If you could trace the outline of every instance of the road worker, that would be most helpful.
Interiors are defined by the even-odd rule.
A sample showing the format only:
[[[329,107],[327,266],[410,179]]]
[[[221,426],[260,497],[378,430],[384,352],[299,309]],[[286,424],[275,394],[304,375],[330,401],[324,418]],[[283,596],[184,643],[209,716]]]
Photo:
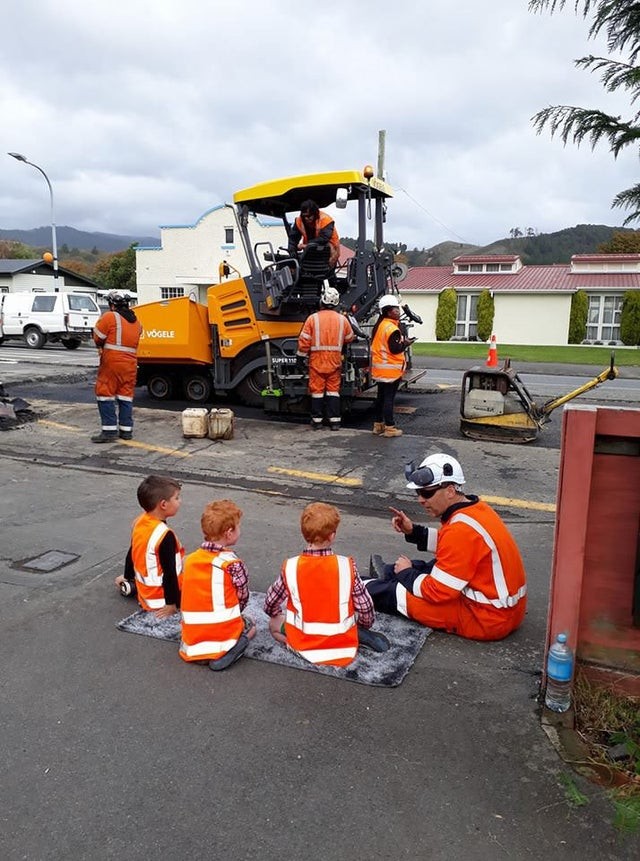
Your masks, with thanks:
[[[420,550],[435,553],[432,561],[412,560],[401,554],[393,564],[385,564],[380,556],[371,556],[370,578],[365,584],[373,599],[376,610],[409,617],[429,627],[477,640],[500,640],[518,628],[525,617],[527,588],[525,570],[516,542],[498,514],[477,496],[463,493],[465,479],[460,462],[448,455],[439,453],[428,456],[416,466],[414,462],[406,465],[407,488],[417,491],[419,505],[432,518],[439,518],[442,525],[438,528],[417,525],[400,509],[392,508],[392,528]]]
[[[371,354],[371,377],[377,384],[377,393],[374,408],[374,420],[373,433],[387,438],[401,436],[403,431],[395,426],[394,407],[396,395],[406,366],[405,351],[414,339],[407,338],[400,329],[399,321],[401,314],[400,302],[395,294],[384,294],[379,301],[380,316],[372,331]]]
[[[293,255],[299,250],[314,250],[323,251],[328,248],[328,265],[330,269],[334,269],[339,257],[340,242],[333,218],[319,209],[318,205],[312,200],[302,202],[300,214],[295,220],[289,235],[288,251]]]
[[[142,331],[142,327],[133,311],[129,307],[129,299],[119,291],[111,291],[107,296],[109,310],[105,311],[98,320],[93,331],[93,337],[100,354],[100,362],[95,387],[95,391],[101,422],[101,432],[91,437],[94,443],[112,442],[118,438],[131,440],[133,431],[133,403],[137,371],[137,350]]]
[[[339,292],[325,281],[320,300],[320,310],[312,314],[307,318],[299,335],[297,353],[298,359],[303,362],[308,356],[309,364],[309,379],[308,390],[311,397],[311,427],[315,431],[321,427],[326,409],[326,416],[331,431],[338,431],[341,425],[340,388],[344,346],[353,341],[355,337],[352,326],[346,316],[335,310],[340,301]]]

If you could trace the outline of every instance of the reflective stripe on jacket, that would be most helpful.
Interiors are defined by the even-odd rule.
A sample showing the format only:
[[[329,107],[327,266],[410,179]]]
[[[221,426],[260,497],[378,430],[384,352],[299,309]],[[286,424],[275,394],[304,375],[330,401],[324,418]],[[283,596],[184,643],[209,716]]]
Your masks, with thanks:
[[[351,325],[345,316],[336,311],[328,309],[322,309],[307,318],[300,333],[298,341],[298,353],[303,355],[310,354],[310,365],[320,373],[329,373],[340,367],[342,363],[342,352],[344,345],[354,340],[354,334]]]
[[[325,556],[300,556],[287,559],[283,567],[282,576],[287,588],[288,595],[285,624],[285,632],[289,646],[307,660],[315,664],[347,665],[357,656],[358,638],[352,594],[355,577],[353,561],[350,557],[333,555]]]
[[[163,587],[163,574],[160,564],[158,552],[159,546],[167,533],[171,531],[165,522],[156,519],[145,512],[134,523],[132,531],[131,546],[132,559],[137,587],[137,594],[140,605],[146,610],[160,609],[166,605]],[[176,574],[180,579],[184,551],[175,534],[173,533],[176,544]]]
[[[105,311],[97,322],[93,331],[93,338],[96,345],[107,350],[111,350],[130,355],[135,358],[142,330],[142,326],[138,320],[130,322],[117,312],[113,311]]]
[[[497,639],[515,629],[525,616],[527,588],[525,570],[519,550],[513,537],[499,515],[486,503],[480,500],[474,504],[455,511],[438,532],[435,553],[435,563],[430,574],[419,577],[413,583],[413,593],[406,596],[406,609],[411,617],[421,620],[421,604],[445,604],[456,600],[460,602],[460,609],[457,634],[482,639]]]
[[[401,377],[405,368],[405,359],[404,352],[394,354],[388,349],[389,338],[395,331],[399,331],[399,324],[390,318],[383,318],[380,322],[375,333],[371,346],[371,377],[376,382],[393,382]]]
[[[235,586],[227,569],[238,558],[233,551],[210,552],[201,548],[186,556],[181,594],[182,636],[179,653],[185,661],[216,659],[227,653],[237,642],[243,631],[244,625]]]

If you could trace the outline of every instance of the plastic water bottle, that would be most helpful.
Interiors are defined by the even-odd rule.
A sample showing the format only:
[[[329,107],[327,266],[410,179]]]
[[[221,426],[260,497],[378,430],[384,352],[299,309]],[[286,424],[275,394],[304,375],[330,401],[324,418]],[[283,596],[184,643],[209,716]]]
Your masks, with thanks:
[[[561,632],[549,649],[547,661],[547,682],[545,696],[545,706],[555,712],[564,712],[569,709],[571,702],[571,684],[574,658],[572,650],[566,645],[567,635]]]

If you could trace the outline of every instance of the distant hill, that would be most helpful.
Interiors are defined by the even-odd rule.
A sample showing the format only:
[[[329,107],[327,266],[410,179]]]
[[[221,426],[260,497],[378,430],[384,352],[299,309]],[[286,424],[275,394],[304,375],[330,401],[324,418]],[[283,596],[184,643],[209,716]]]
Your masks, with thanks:
[[[421,264],[415,263],[411,265],[449,265],[455,256],[470,254],[494,255],[499,254],[518,254],[526,265],[568,263],[572,255],[596,253],[600,245],[610,240],[614,232],[622,232],[631,228],[612,227],[601,225],[579,225],[552,233],[498,240],[486,246],[474,246],[451,242],[443,242],[425,251],[425,259]]]
[[[81,231],[69,226],[56,226],[56,236],[58,248],[65,244],[68,248],[89,251],[97,247],[98,251],[111,253],[124,250],[136,242],[143,246],[155,246],[160,244],[159,236],[132,236],[95,232]],[[38,248],[51,246],[51,226],[44,226],[26,230],[14,229],[0,229],[0,239],[18,241],[28,246]]]

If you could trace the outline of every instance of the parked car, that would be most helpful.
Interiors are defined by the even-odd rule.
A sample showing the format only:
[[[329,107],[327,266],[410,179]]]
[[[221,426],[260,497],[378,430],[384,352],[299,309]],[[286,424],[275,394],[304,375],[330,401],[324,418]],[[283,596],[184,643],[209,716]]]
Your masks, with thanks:
[[[91,337],[92,330],[100,315],[99,308],[92,296],[88,294],[65,292],[53,293],[41,292],[35,293],[19,292],[0,295],[0,341],[21,338],[32,348],[40,349],[48,342],[60,342],[68,349],[77,349],[83,341],[88,341]]]

